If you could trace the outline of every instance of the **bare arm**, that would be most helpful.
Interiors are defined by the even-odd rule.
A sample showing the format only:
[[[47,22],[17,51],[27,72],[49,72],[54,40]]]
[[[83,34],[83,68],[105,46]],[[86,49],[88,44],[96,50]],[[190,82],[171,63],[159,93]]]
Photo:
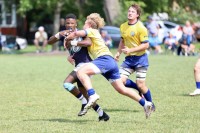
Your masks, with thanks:
[[[90,38],[87,37],[83,40],[78,42],[77,45],[77,46],[81,46],[85,47],[93,45],[92,44],[92,42]]]
[[[60,39],[60,36],[64,36],[64,37],[68,35],[71,31],[69,30],[65,30],[60,32],[59,32],[56,34],[50,37],[48,41],[48,44],[52,44],[56,42]]]
[[[142,45],[136,46],[138,47],[131,48],[129,53],[133,52],[137,52],[142,51],[148,49],[149,45],[149,43],[147,42],[145,43],[140,44]]]
[[[124,41],[125,40],[121,39],[118,47],[117,53],[116,53],[114,58],[115,58],[116,61],[119,61],[119,58],[122,52],[122,50],[124,47]]]
[[[85,37],[86,35],[86,31],[84,30],[81,30],[73,32],[66,37],[68,39],[73,39],[79,37]]]
[[[55,36],[51,36],[48,41],[48,44],[52,44],[58,41],[59,39],[58,40]]]

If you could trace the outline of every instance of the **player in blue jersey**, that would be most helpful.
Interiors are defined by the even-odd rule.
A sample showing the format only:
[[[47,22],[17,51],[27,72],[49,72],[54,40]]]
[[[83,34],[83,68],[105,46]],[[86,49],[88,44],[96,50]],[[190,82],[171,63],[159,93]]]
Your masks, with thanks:
[[[146,75],[149,64],[148,61],[148,57],[146,53],[146,49],[147,50],[149,46],[148,37],[148,33],[146,28],[143,24],[139,19],[141,14],[141,8],[136,4],[134,4],[129,7],[127,17],[128,17],[128,21],[122,24],[121,23],[120,30],[122,38],[119,44],[118,51],[115,56],[115,58],[118,62],[121,53],[124,53],[126,56],[120,68],[120,70],[121,78],[125,85],[126,86],[133,88],[135,85],[135,83],[129,79],[128,78],[132,73],[136,72],[136,83],[139,90],[140,90],[147,101],[152,102],[151,92],[150,91],[147,87],[145,83]],[[153,111],[155,111],[155,106],[153,103],[152,110]]]
[[[82,106],[81,110],[78,114],[78,116],[80,116],[84,115],[83,110],[86,104],[87,104],[87,100],[88,96],[86,91],[81,83],[78,79],[76,73],[77,69],[84,63],[90,62],[91,60],[90,56],[89,56],[87,48],[81,47],[69,47],[67,48],[69,52],[68,60],[71,64],[75,64],[75,66],[76,68],[68,75],[64,81],[64,85],[63,83],[64,88],[76,97],[82,102]],[[50,44],[54,43],[60,40],[65,38],[69,32],[76,31],[77,31],[77,25],[76,16],[73,14],[68,14],[66,17],[66,28],[67,30],[59,32],[55,35],[49,38],[48,42]],[[109,116],[104,112],[98,104],[94,104],[93,108],[99,115],[99,121],[103,120],[105,121],[109,120]],[[89,38],[84,38],[84,41],[82,41],[83,44],[87,43],[87,41],[91,42]],[[77,83],[78,88],[72,83],[78,82]],[[80,39],[76,41],[80,41]],[[75,49],[77,50],[74,50]]]
[[[152,111],[151,110],[153,103],[150,102],[145,100],[145,99],[140,97],[134,90],[125,87],[120,77],[118,66],[113,57],[111,52],[110,52],[108,47],[106,45],[99,32],[99,28],[103,27],[104,25],[104,19],[100,17],[101,16],[97,13],[93,13],[88,16],[83,28],[85,30],[81,30],[70,33],[70,34],[65,38],[69,40],[78,37],[88,37],[91,39],[91,43],[88,47],[88,50],[92,56],[93,56],[94,60],[81,67],[80,68],[77,72],[77,75],[79,79],[86,89],[89,96],[89,100],[87,104],[84,109],[85,113],[87,113],[88,109],[90,109],[93,104],[100,98],[98,94],[97,95],[92,85],[90,78],[91,75],[99,74],[101,73],[111,84],[115,89],[117,91],[121,94],[131,98],[132,99],[140,103],[140,105],[144,107],[146,116],[147,119],[149,117]],[[77,41],[71,41],[71,45],[74,46],[86,46]]]

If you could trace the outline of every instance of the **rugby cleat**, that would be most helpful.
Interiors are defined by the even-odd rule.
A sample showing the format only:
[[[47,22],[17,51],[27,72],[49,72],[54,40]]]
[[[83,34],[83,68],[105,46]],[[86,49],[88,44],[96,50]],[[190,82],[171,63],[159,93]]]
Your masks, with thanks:
[[[188,95],[193,96],[200,95],[200,89],[196,89],[196,90]]]
[[[109,117],[104,111],[102,116],[99,116],[99,121],[108,121],[110,117]]]
[[[153,103],[146,101],[144,107],[144,108],[146,119],[148,119],[153,111],[154,111],[153,108]]]
[[[95,93],[96,94],[94,94],[90,96],[89,97],[88,103],[86,105],[83,110],[83,113],[86,114],[89,109],[94,105],[94,102],[95,104],[98,99],[99,101],[100,96],[99,95]]]
[[[84,108],[86,105],[87,104],[82,104],[82,106],[80,112],[79,111],[78,116],[82,116],[86,114],[85,112],[84,114]]]

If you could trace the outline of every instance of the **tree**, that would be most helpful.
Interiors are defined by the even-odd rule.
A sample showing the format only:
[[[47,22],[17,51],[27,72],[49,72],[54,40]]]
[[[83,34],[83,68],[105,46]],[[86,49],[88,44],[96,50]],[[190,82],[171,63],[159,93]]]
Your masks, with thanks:
[[[104,8],[103,8],[104,10],[106,19],[108,24],[110,25],[114,24],[114,22],[117,17],[120,13],[121,9],[120,8],[120,4],[118,0],[104,0]]]

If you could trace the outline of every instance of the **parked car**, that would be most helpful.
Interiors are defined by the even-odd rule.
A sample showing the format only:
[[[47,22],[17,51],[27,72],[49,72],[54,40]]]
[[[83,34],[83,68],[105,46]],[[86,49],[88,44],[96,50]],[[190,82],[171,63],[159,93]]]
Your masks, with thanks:
[[[113,47],[118,47],[119,43],[121,38],[120,31],[119,27],[111,26],[104,26],[104,27],[100,29],[100,31],[103,30],[107,31],[108,35],[112,38],[113,43]]]
[[[161,40],[164,41],[164,38],[168,36],[168,33],[172,30],[176,31],[179,26],[180,26],[182,25],[173,22],[167,21],[156,21],[159,25],[162,30],[163,30],[163,34]],[[145,22],[144,24],[146,27],[147,22]]]

